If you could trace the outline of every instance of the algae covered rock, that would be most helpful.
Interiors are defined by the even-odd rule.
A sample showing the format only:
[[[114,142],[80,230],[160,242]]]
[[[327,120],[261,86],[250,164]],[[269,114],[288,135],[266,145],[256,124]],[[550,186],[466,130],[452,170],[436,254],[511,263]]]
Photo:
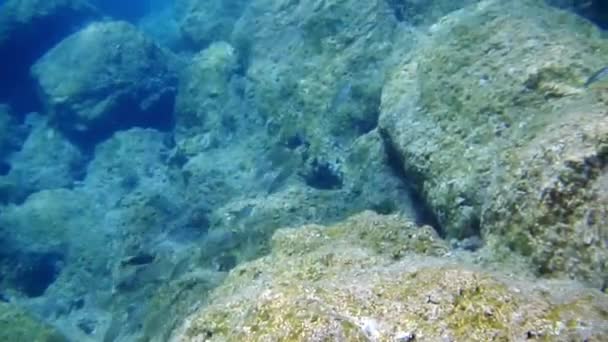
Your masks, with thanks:
[[[170,123],[177,79],[173,59],[169,53],[156,45],[131,25],[125,22],[101,22],[91,24],[80,31],[68,37],[51,50],[34,65],[31,72],[39,85],[42,97],[56,125],[67,134],[83,137],[87,135],[86,142],[108,136],[116,130],[133,126],[147,126],[164,127]]]
[[[512,150],[509,161],[500,177],[500,183],[492,183],[488,190],[489,198],[483,209],[482,220],[486,237],[497,245],[507,245],[512,249],[531,258],[539,273],[583,279],[595,287],[604,288],[608,285],[608,249],[606,244],[608,233],[608,174],[605,169],[608,162],[608,117],[605,112],[605,105],[600,104],[586,107],[576,105],[559,111],[559,117],[527,144]],[[505,191],[504,184],[512,184],[513,190]]]
[[[489,239],[532,257],[542,273],[566,274],[599,285],[606,272],[602,260],[606,260],[605,225],[599,221],[606,211],[606,203],[601,196],[606,116],[601,114],[602,92],[583,91],[582,86],[589,74],[604,64],[602,57],[608,49],[608,45],[593,26],[572,14],[555,9],[536,1],[482,1],[461,11],[450,14],[431,27],[427,39],[421,39],[421,47],[395,70],[383,90],[380,126],[386,141],[396,149],[405,173],[416,180],[418,188],[434,211],[448,236],[461,238],[482,232]],[[568,200],[547,202],[547,194],[565,189],[578,189],[567,193]],[[582,228],[584,219],[590,215],[589,228]]]
[[[429,227],[419,227],[397,216],[381,216],[366,212],[335,225],[326,227],[313,225],[277,231],[274,236],[272,253],[265,257],[236,267],[223,284],[211,293],[209,303],[190,316],[173,334],[172,341],[228,341],[242,339],[250,341],[284,340],[297,341],[427,341],[450,340],[485,341],[494,339],[521,340],[532,337],[553,340],[606,339],[608,330],[603,322],[608,304],[608,297],[598,291],[588,290],[571,283],[539,283],[489,273],[472,266],[460,265],[433,257],[445,255],[446,246]]]
[[[176,194],[182,191],[181,183],[178,178],[174,178],[167,163],[171,142],[167,134],[150,128],[136,128],[117,132],[105,141],[97,145],[95,149],[95,157],[87,166],[87,173],[83,181],[86,191],[97,198],[99,203],[109,207],[113,206],[122,198],[128,194],[138,192],[146,194],[162,194],[172,197],[170,201],[175,201],[180,197]]]
[[[231,45],[225,42],[216,42],[195,56],[192,60],[190,66],[183,71],[178,90],[175,109],[177,130],[180,136],[189,136],[211,132],[216,135],[221,136],[229,135],[230,123],[236,124],[237,120],[234,116],[247,114],[239,111],[234,105],[230,106],[231,103],[238,99],[238,95],[233,90],[230,83],[238,67],[237,53]]]
[[[26,78],[29,67],[52,46],[87,22],[99,16],[97,11],[85,0],[8,0],[0,3],[0,51],[3,61],[0,65],[0,72],[3,76],[0,85],[0,94],[19,96],[21,95],[14,93],[16,84]]]
[[[8,281],[4,286],[20,293],[26,297],[39,297],[62,277],[59,286],[63,287],[67,283],[73,283],[67,287],[92,286],[83,282],[91,273],[102,273],[108,261],[98,257],[108,251],[108,236],[93,233],[96,226],[93,222],[100,222],[103,213],[96,208],[92,199],[81,192],[64,189],[41,190],[31,195],[20,205],[11,205],[4,208],[0,215],[0,237],[10,242],[2,251],[11,257],[3,260],[3,281]],[[105,282],[97,280],[97,286]]]
[[[17,308],[10,304],[4,303],[0,301],[0,340],[5,341],[21,341],[44,342],[67,342],[66,338],[52,328],[39,322],[23,310]]]
[[[255,0],[247,8],[236,24],[231,40],[237,50],[248,80],[247,93],[268,122],[267,126],[270,134],[283,143],[293,137],[300,136],[310,142],[312,154],[327,147],[333,139],[345,143],[358,136],[368,132],[376,126],[379,102],[385,67],[389,64],[385,57],[393,50],[394,37],[399,37],[399,46],[405,49],[409,46],[412,35],[406,30],[400,30],[386,3],[332,0],[316,4],[307,2]]]

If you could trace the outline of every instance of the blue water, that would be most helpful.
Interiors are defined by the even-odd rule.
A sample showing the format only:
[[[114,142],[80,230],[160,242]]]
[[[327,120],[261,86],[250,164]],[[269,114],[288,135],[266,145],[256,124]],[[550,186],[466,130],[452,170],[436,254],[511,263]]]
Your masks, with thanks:
[[[404,173],[392,146],[361,148],[361,154],[352,152],[366,137],[381,144],[383,132],[377,132],[383,81],[393,66],[388,49],[368,56],[350,56],[361,44],[397,48],[414,43],[397,39],[413,32],[427,32],[440,18],[476,1],[452,1],[421,18],[426,2],[379,0],[385,10],[371,16],[380,19],[354,29],[348,23],[359,9],[329,11],[321,16],[302,1],[298,18],[281,32],[262,26],[269,23],[264,1],[90,0],[94,10],[65,8],[65,3],[41,14],[22,0],[0,0],[0,32],[8,32],[0,44],[0,141],[0,301],[22,309],[60,332],[70,341],[131,341],[167,335],[191,305],[220,283],[235,266],[268,253],[271,234],[279,227],[335,222],[368,208],[384,214],[399,213],[420,224],[429,224],[443,237],[448,234],[440,213],[434,211],[420,192],[425,178]],[[608,5],[603,1],[554,1],[547,1],[603,28],[608,28]],[[180,277],[199,271],[215,275],[205,282],[181,288]],[[6,8],[23,1],[22,11],[30,11],[35,19],[23,22]],[[470,249],[477,249],[481,233],[477,227],[458,237],[477,242]],[[343,53],[349,66],[336,67],[325,57]],[[159,313],[171,312],[166,324],[153,324]],[[375,153],[375,148],[388,154],[381,159]],[[369,41],[355,41],[369,32]],[[278,202],[289,209],[276,210]],[[347,28],[352,35],[340,35]]]

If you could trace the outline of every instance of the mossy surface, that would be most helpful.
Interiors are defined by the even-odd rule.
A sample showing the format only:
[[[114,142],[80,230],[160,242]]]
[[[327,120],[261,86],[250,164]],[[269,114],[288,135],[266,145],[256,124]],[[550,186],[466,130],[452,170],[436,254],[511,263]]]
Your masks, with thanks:
[[[329,140],[348,141],[375,128],[378,116],[378,106],[386,67],[390,64],[389,55],[393,48],[392,41],[396,34],[396,21],[386,14],[391,11],[384,2],[370,2],[362,3],[350,0],[334,0],[321,2],[313,6],[308,3],[286,0],[273,1],[259,0],[252,3],[235,26],[232,40],[237,51],[246,51],[247,78],[251,82],[247,90],[256,105],[268,121],[267,130],[281,142],[295,135],[304,136],[310,143],[310,154],[315,155],[325,151]],[[404,37],[402,47],[409,47],[409,41]],[[405,37],[409,32],[399,32]],[[268,14],[259,17],[261,11]]]
[[[432,208],[448,237],[460,238],[480,234],[531,258],[542,274],[565,274],[600,286],[606,270],[601,261],[606,259],[602,247],[603,226],[596,219],[586,243],[582,242],[583,216],[601,217],[606,211],[606,202],[601,197],[603,166],[602,141],[606,140],[603,91],[583,88],[584,80],[604,63],[600,57],[608,51],[608,45],[592,25],[569,13],[550,8],[539,1],[500,1],[486,0],[446,16],[430,27],[427,37],[420,39],[420,46],[393,72],[383,90],[380,127],[384,137],[399,153],[405,174],[415,179],[418,189]],[[550,203],[542,199],[546,191],[558,194],[560,203]],[[591,247],[587,252],[578,252],[585,243]]]
[[[455,264],[447,258],[432,257],[445,252],[436,236],[423,253],[417,253],[414,235],[424,230],[396,216],[383,216],[366,212],[329,227],[313,225],[277,231],[274,236],[272,253],[266,257],[239,266],[232,271],[224,283],[210,294],[208,305],[203,306],[186,320],[184,325],[174,331],[172,341],[232,341],[243,339],[250,341],[280,340],[285,341],[393,341],[400,336],[415,336],[417,341],[435,341],[443,339],[477,341],[500,340],[519,340],[531,336],[558,341],[585,336],[601,340],[608,337],[606,325],[595,324],[605,319],[608,298],[600,292],[581,288],[575,284],[538,282],[497,275],[469,266]],[[398,245],[407,251],[402,258],[395,258],[394,249]],[[593,327],[583,332],[584,326]]]
[[[0,302],[0,341],[20,341],[43,342],[68,342],[63,336],[53,329],[39,322],[35,319],[25,312],[9,304]]]
[[[234,129],[228,122],[237,120],[230,116],[237,112],[231,105],[230,100],[234,101],[235,95],[230,87],[230,80],[237,68],[237,53],[231,45],[225,42],[216,42],[193,57],[189,65],[182,73],[177,92],[175,111],[177,124],[178,140],[187,139],[179,142],[186,155],[195,154],[197,150],[192,151],[193,146],[200,145],[201,138],[196,135],[212,132],[218,136],[232,134]]]

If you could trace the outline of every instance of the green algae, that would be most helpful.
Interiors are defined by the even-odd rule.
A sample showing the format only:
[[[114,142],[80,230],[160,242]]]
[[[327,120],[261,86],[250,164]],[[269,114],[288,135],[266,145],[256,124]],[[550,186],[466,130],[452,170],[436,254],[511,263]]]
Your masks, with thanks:
[[[602,65],[597,51],[608,51],[608,46],[592,26],[574,15],[550,8],[537,1],[504,2],[487,0],[448,15],[430,27],[428,36],[420,40],[419,47],[390,73],[382,94],[380,129],[400,158],[404,173],[416,180],[416,190],[425,198],[449,238],[460,238],[481,234],[485,240],[500,239],[513,250],[529,258],[540,273],[575,277],[600,287],[602,270],[596,260],[605,258],[596,233],[587,233],[604,230],[596,224],[586,228],[585,214],[606,212],[606,200],[599,196],[603,171],[599,141],[605,136],[601,90],[583,91],[582,85],[592,65]]]
[[[575,341],[580,334],[577,325],[595,326],[594,337],[608,336],[608,331],[592,323],[597,320],[605,320],[608,301],[604,294],[565,284],[535,284],[527,280],[514,280],[485,272],[479,269],[423,256],[408,250],[399,261],[392,256],[391,245],[400,245],[404,242],[394,233],[400,230],[415,232],[418,228],[396,216],[382,216],[370,213],[364,213],[329,227],[310,225],[295,229],[281,229],[275,233],[271,255],[238,266],[229,275],[224,284],[212,292],[207,305],[191,316],[183,327],[174,332],[174,341],[203,338],[209,341],[228,341],[242,339],[253,341],[277,340],[294,341],[325,340],[348,341],[392,341],[397,336],[414,334],[419,341],[435,341],[442,338],[473,341],[505,341],[523,339],[527,336],[537,336],[547,340],[559,340],[559,330]]]
[[[10,304],[0,302],[0,340],[5,341],[20,341],[43,342],[65,342],[67,339],[50,327],[39,322],[23,311]]]

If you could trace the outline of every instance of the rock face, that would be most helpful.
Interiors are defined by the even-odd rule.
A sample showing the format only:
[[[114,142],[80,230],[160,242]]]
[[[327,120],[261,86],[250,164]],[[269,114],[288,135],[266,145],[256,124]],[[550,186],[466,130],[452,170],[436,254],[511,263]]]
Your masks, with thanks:
[[[0,340],[7,341],[29,341],[52,342],[64,342],[68,340],[53,329],[37,321],[27,313],[17,308],[10,304],[0,302]]]
[[[37,62],[31,73],[38,83],[44,101],[55,124],[68,135],[81,137],[92,140],[100,136],[106,137],[118,129],[130,127],[134,125],[164,127],[170,124],[176,85],[176,73],[172,66],[172,58],[166,51],[157,46],[128,23],[122,22],[102,22],[92,24],[62,41]]]
[[[236,125],[239,120],[234,117],[247,114],[239,110],[239,97],[231,85],[231,81],[238,67],[237,53],[231,45],[225,42],[217,42],[195,56],[188,67],[182,72],[175,108],[177,136],[181,138],[207,133],[215,136],[214,140],[229,136],[235,132],[231,124]]]
[[[85,1],[77,0],[7,0],[0,4],[0,51],[3,61],[0,65],[0,72],[3,76],[0,82],[0,97],[20,97],[23,89],[20,85],[28,75],[28,71],[31,65],[50,48],[66,36],[78,29],[80,25],[98,16],[96,9]]]
[[[314,225],[276,231],[273,240],[273,248],[270,256],[236,267],[220,287],[212,292],[209,304],[188,318],[183,326],[175,330],[172,341],[227,341],[243,339],[250,341],[285,340],[380,341],[429,341],[452,340],[485,341],[494,339],[523,340],[530,338],[544,338],[550,340],[600,340],[608,338],[608,330],[603,322],[608,299],[598,291],[584,289],[569,283],[532,283],[526,280],[497,276],[474,267],[434,258],[445,254],[446,248],[429,227],[418,227],[396,216],[380,216],[366,212],[333,226],[325,227]]]
[[[415,179],[420,191],[430,204],[448,235],[461,238],[479,233],[533,259],[540,273],[564,275],[585,280],[599,287],[605,282],[607,253],[606,244],[608,206],[604,194],[608,118],[604,112],[605,95],[601,92],[581,89],[585,79],[595,70],[603,66],[602,56],[608,47],[595,28],[573,15],[550,8],[536,1],[484,1],[447,16],[431,28],[429,36],[410,59],[405,59],[395,70],[383,90],[380,125],[383,136],[396,151],[406,174]]]
[[[90,222],[100,222],[102,215],[91,198],[80,192],[64,189],[38,191],[27,198],[23,204],[5,207],[0,217],[0,237],[9,242],[3,252],[6,257],[2,259],[3,280],[3,288],[12,291],[15,295],[30,298],[41,297],[54,283],[63,281],[72,282],[72,286],[92,285],[78,279],[78,275],[86,274],[91,271],[98,272],[105,267],[106,261],[99,259],[99,254],[109,250],[107,236],[88,233],[89,230],[97,228]],[[19,235],[14,234],[13,231],[19,231]],[[67,268],[71,272],[62,272]],[[104,282],[98,281],[98,285]]]
[[[312,2],[283,0],[215,1],[184,0],[175,2],[176,22],[163,22],[174,8],[150,12],[139,25],[161,44],[174,44],[179,60],[126,22],[95,22],[61,41],[30,69],[46,108],[40,115],[18,113],[0,105],[0,162],[0,206],[0,302],[29,309],[73,341],[248,341],[303,340],[371,341],[608,340],[608,296],[570,281],[538,280],[535,275],[577,278],[597,288],[606,287],[608,121],[606,89],[581,87],[588,75],[604,66],[601,57],[608,47],[597,31],[581,19],[542,4],[542,0],[383,1],[329,0]],[[185,54],[176,30],[178,23],[191,51]],[[421,200],[411,197],[412,186]]]

